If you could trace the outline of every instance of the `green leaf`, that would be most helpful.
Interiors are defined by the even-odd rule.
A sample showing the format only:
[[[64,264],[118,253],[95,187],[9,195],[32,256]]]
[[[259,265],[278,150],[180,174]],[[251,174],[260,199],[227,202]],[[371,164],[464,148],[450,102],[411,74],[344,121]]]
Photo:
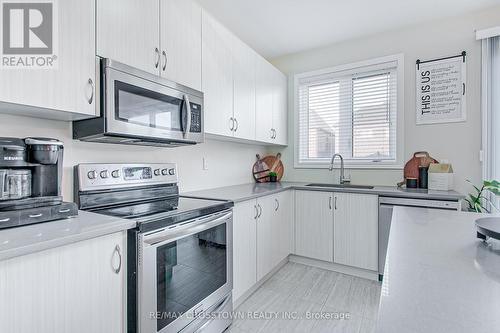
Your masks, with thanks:
[[[479,202],[476,202],[474,205],[474,207],[475,211],[480,213],[482,212],[482,208]]]
[[[479,197],[477,197],[471,194],[469,194],[469,196],[472,202],[475,203],[478,201]]]

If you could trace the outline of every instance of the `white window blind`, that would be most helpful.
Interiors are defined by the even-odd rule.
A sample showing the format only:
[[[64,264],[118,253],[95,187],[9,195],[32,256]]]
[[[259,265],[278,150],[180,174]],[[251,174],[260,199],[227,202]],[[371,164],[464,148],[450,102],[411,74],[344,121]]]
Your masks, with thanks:
[[[342,155],[348,164],[397,163],[397,90],[397,61],[338,71],[307,74],[302,74],[297,78],[298,120],[298,146],[296,160],[298,165],[325,164],[329,162],[333,154],[338,153]]]

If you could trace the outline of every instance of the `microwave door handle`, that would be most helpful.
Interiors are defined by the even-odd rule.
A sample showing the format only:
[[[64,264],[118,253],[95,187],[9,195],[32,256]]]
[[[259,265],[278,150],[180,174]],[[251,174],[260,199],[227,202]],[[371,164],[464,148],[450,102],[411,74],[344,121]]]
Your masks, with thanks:
[[[183,136],[185,140],[188,136],[190,131],[191,123],[191,108],[189,100],[189,96],[185,95],[183,97],[185,107],[183,109],[183,120],[185,116],[186,122],[184,127],[183,125]]]

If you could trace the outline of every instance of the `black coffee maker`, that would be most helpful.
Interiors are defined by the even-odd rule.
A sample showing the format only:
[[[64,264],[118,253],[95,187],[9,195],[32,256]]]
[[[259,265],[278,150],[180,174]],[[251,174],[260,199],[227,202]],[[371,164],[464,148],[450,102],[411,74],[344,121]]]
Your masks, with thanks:
[[[55,139],[45,138],[28,138],[24,139],[14,138],[0,138],[0,228],[12,227],[35,223],[51,221],[78,215],[77,205],[73,203],[65,203],[62,199],[61,189],[63,168],[63,143]]]

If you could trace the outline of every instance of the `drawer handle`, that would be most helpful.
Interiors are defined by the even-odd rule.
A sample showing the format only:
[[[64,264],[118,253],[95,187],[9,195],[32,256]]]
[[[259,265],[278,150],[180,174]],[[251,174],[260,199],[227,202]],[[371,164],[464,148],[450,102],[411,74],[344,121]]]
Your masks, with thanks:
[[[10,221],[10,218],[3,218],[5,219],[1,219],[0,222],[1,223],[7,222]]]
[[[37,218],[43,216],[43,214],[41,213],[37,214],[33,214],[29,215],[29,218]]]
[[[70,209],[63,209],[59,210],[59,213],[66,213],[70,212]]]

